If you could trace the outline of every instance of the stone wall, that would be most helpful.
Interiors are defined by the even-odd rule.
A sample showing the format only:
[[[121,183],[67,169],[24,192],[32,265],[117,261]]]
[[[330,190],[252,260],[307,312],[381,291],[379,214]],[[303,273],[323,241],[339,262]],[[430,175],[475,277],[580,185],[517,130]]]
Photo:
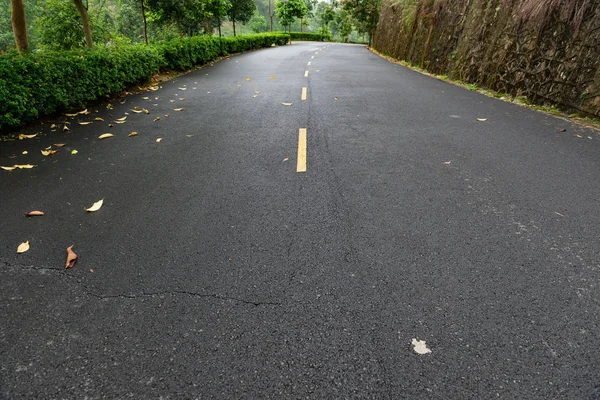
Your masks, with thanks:
[[[428,71],[484,87],[514,96],[525,96],[534,103],[556,105],[600,116],[600,0],[384,0],[372,47],[382,53],[420,66]]]

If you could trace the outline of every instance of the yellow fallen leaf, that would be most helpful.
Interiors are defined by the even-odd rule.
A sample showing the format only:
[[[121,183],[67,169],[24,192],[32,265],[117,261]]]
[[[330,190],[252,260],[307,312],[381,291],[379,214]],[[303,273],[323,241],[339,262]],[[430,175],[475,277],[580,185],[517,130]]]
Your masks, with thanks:
[[[79,122],[79,125],[88,125],[93,123],[91,122],[88,121],[84,122]]]
[[[157,138],[156,141],[157,143],[161,142],[162,138]]]
[[[92,206],[88,208],[84,208],[85,211],[88,212],[93,212],[97,211],[101,208],[103,203],[103,199],[101,199],[93,204]]]
[[[178,88],[181,90],[186,90],[188,88]]]
[[[155,121],[159,121],[160,119],[160,117],[157,117],[153,120]]]
[[[282,105],[286,106],[290,106],[293,104],[291,103],[284,103],[286,102],[282,103]]]
[[[142,113],[143,111],[142,110],[138,110],[132,109],[131,111],[135,113]]]
[[[190,138],[194,136],[192,135],[188,135],[190,134],[186,135],[186,137]]]
[[[58,152],[56,151],[58,150],[41,150],[41,154],[45,156],[50,156]]]
[[[45,214],[41,211],[31,211],[27,213],[24,214],[28,217],[35,216],[44,216]]]
[[[25,165],[15,165],[13,166],[19,169],[30,169],[35,167],[35,165],[27,164],[23,164]]]
[[[275,79],[275,76],[270,76],[270,79]]]
[[[483,122],[487,120],[487,118],[477,118],[477,121]]]
[[[108,124],[109,129],[110,128],[114,127],[114,125],[112,124]]]
[[[109,138],[115,136],[111,133],[106,133],[101,135],[97,138],[100,139],[104,139]]]
[[[123,124],[127,122],[128,121],[115,121],[115,123],[119,124]]]
[[[19,134],[18,138],[20,139],[18,140],[31,139],[37,136],[37,134],[29,135],[23,134]]]
[[[252,79],[248,77],[247,76],[246,81],[250,81]]]
[[[148,100],[149,100],[149,97],[144,97],[141,99]]]
[[[56,124],[53,124],[49,127],[52,129],[56,129],[57,125],[56,127]]]
[[[28,151],[24,151],[23,150],[22,155],[27,155],[28,153]]]
[[[125,121],[127,118],[127,116],[123,117],[115,120],[118,121]]]
[[[51,146],[49,146],[44,149],[45,150],[49,150],[53,147]]]
[[[145,109],[141,110],[144,112],[142,113],[149,114],[150,113],[149,110]]]
[[[17,253],[20,254],[25,252],[29,250],[30,248],[29,241],[27,241],[20,244],[17,249]]]
[[[110,109],[114,109],[113,108],[112,104],[107,104],[106,108],[112,110]]]
[[[241,84],[237,84],[237,87],[241,87]]]
[[[66,145],[62,143],[57,143],[59,144],[54,144],[54,146],[58,147],[62,147]]]
[[[77,113],[71,114],[66,113],[65,116],[70,117],[76,117],[78,114]]]
[[[185,101],[187,99],[185,98],[177,98],[181,101]]]
[[[95,120],[94,121],[100,122],[104,121],[103,118],[97,117],[93,119]]]
[[[74,149],[71,151],[71,155],[75,155],[79,152],[78,151]]]
[[[182,111],[185,109],[183,108],[178,108],[174,109],[174,111]]]
[[[72,247],[73,249],[73,245],[72,245],[67,248],[67,252],[66,269],[73,267],[76,262],[78,258],[77,254],[73,252]]]
[[[176,101],[172,99],[168,100],[172,103],[173,103]]]
[[[62,131],[69,131],[69,129],[67,125],[65,124],[63,127]]]
[[[86,109],[83,110],[77,113],[79,114],[86,115],[91,113]]]
[[[138,134],[138,132],[135,131],[131,132],[128,136],[130,137],[139,135]]]
[[[8,171],[12,171],[16,169],[18,167],[14,166],[9,167],[5,166],[0,166],[0,168],[2,168],[4,170]]]

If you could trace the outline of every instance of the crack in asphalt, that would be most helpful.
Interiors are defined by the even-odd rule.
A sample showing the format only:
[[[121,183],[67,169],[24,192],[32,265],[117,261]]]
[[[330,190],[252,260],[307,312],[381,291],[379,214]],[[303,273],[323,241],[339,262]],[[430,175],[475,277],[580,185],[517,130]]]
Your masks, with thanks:
[[[235,297],[225,296],[217,294],[208,294],[182,290],[168,290],[152,292],[146,292],[127,294],[104,295],[95,293],[77,277],[66,273],[65,269],[59,268],[28,266],[22,266],[20,270],[29,270],[52,271],[69,280],[74,280],[81,288],[85,289],[84,294],[101,300],[120,299],[136,299],[146,297],[151,297],[169,295],[179,295],[202,298],[210,298],[223,301],[231,301],[256,306],[282,306],[283,302],[253,301]],[[2,263],[9,268],[15,270],[17,267],[4,261]]]

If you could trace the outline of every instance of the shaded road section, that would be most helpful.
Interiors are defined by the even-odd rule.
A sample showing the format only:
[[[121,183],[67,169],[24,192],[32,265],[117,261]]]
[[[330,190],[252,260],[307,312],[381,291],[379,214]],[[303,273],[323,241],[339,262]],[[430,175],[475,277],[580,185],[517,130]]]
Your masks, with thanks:
[[[65,398],[444,398],[596,398],[600,396],[599,277],[600,136],[594,131],[424,76],[375,56],[362,46],[302,42],[236,56],[162,84],[159,90],[128,96],[108,110],[104,103],[90,109],[91,114],[70,118],[70,132],[51,132],[50,125],[29,128],[22,133],[43,132],[32,139],[1,143],[0,165],[34,163],[32,170],[0,171],[2,199],[0,237],[0,399]],[[72,269],[64,270],[65,249],[72,244],[80,259]],[[65,143],[53,157],[43,157],[39,151],[55,143]],[[82,210],[101,198],[104,206],[93,214]],[[306,149],[306,171],[299,172],[298,153]],[[44,217],[25,218],[22,213],[36,209],[46,212]],[[32,248],[17,256],[17,246],[28,239]],[[110,122],[127,116],[125,124]],[[91,125],[77,124],[102,117]],[[99,141],[102,133],[116,136]],[[150,114],[132,112],[137,106]]]

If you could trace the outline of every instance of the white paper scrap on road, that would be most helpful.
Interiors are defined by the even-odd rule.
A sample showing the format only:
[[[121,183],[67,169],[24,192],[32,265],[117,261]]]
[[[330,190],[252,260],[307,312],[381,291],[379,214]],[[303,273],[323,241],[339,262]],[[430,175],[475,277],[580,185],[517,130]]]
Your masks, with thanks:
[[[414,347],[413,351],[414,350],[417,353],[422,355],[426,354],[431,353],[431,351],[426,345],[426,341],[422,340],[418,340],[414,338],[413,338],[411,343]]]

